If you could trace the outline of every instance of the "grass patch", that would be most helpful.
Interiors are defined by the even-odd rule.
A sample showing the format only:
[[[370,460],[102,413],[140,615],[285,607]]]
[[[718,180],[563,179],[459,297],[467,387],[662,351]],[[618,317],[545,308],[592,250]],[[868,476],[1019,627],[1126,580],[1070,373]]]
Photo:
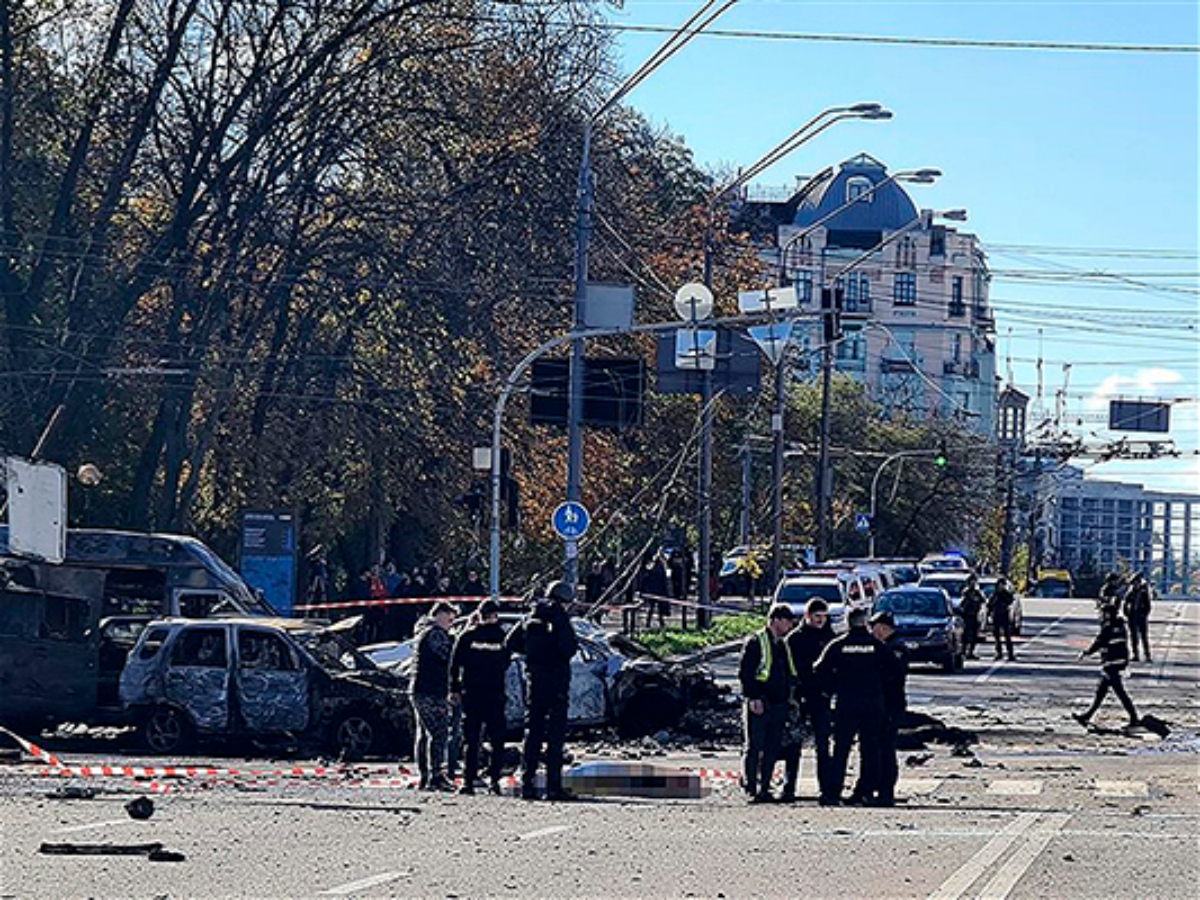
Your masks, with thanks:
[[[638,636],[638,642],[654,653],[663,657],[693,652],[743,637],[763,627],[764,615],[757,613],[740,613],[718,617],[709,628],[702,631],[672,628],[659,631],[646,632]]]

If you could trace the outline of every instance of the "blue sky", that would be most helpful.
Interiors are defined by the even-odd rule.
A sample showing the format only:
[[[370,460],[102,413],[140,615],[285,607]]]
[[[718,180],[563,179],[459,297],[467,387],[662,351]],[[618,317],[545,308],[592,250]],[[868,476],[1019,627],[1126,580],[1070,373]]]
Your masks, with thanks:
[[[749,165],[823,108],[878,100],[896,113],[892,122],[840,122],[762,175],[757,184],[781,186],[864,151],[895,168],[938,167],[945,173],[936,185],[909,190],[918,206],[939,209],[966,207],[972,218],[963,228],[979,235],[989,252],[1001,375],[1011,355],[1015,385],[1036,398],[1038,349],[1044,360],[1044,404],[1052,414],[1065,363],[1071,366],[1066,404],[1075,432],[1111,438],[1097,420],[1111,394],[1185,400],[1172,408],[1172,439],[1187,456],[1180,460],[1132,461],[1086,466],[1090,476],[1140,482],[1154,489],[1200,491],[1196,397],[1200,391],[1198,191],[1198,6],[1197,2],[959,2],[740,0],[712,29],[812,35],[1188,47],[1194,52],[1011,49],[700,36],[637,88],[626,102],[687,141],[700,165],[725,172]],[[701,5],[700,0],[628,0],[607,15],[617,25],[676,27]],[[617,42],[626,74],[654,52],[667,35],[623,32]]]

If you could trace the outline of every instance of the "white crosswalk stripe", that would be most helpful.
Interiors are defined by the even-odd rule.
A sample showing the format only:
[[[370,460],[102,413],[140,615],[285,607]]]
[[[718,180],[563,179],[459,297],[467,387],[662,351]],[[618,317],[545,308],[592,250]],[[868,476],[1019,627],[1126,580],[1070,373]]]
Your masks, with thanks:
[[[993,781],[988,785],[987,794],[1006,796],[1030,796],[1041,795],[1044,783],[1040,780],[1007,779],[1003,780]]]
[[[1144,797],[1149,795],[1147,782],[1137,781],[1118,781],[1096,780],[1094,785],[1096,796],[1101,797]]]

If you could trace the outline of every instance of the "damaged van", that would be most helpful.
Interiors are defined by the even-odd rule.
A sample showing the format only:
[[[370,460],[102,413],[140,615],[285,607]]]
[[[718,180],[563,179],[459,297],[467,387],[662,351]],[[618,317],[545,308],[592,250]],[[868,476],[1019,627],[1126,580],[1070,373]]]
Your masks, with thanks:
[[[373,755],[398,756],[411,742],[411,708],[398,678],[380,669],[338,637],[338,626],[321,627],[301,620],[233,618],[209,620],[167,619],[150,623],[140,635],[120,678],[120,699],[146,750],[160,754],[186,753],[200,740],[294,741],[314,746],[344,760]]]
[[[185,536],[84,529],[68,530],[65,560],[61,565],[9,553],[7,526],[0,526],[0,722],[36,733],[41,728],[68,722],[120,725],[124,720],[116,686],[127,655],[146,622],[166,616],[206,617],[227,614],[268,616],[275,614],[234,571],[200,541]]]

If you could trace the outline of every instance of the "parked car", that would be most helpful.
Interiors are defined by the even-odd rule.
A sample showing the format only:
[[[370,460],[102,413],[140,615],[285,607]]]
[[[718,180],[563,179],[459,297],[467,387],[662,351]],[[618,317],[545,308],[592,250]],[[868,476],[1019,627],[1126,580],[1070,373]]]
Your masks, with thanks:
[[[1010,609],[1013,631],[1014,635],[1021,635],[1023,627],[1023,603],[1021,595],[1013,588],[1014,602]],[[984,576],[979,579],[979,585],[986,597],[990,600],[998,580],[998,576]],[[990,631],[991,625],[990,618],[986,614],[985,607],[985,616],[984,631]]]
[[[965,658],[964,631],[965,627],[962,618],[954,609],[947,594],[941,588],[905,586],[884,592],[874,603],[873,611],[888,611],[894,616],[899,637],[904,643],[913,662],[932,662],[940,665],[945,672],[955,672],[963,667]]]
[[[967,570],[962,571],[936,571],[925,574],[917,584],[918,587],[940,588],[945,591],[950,598],[956,611],[960,609],[962,594],[965,589],[967,580],[971,573]]]
[[[568,723],[573,729],[615,724],[624,735],[640,735],[675,725],[693,698],[714,688],[711,678],[700,669],[666,662],[646,657],[633,657],[614,646],[613,639],[601,627],[586,619],[574,618],[572,622],[580,647],[571,661],[571,682],[569,692]],[[410,677],[410,662],[415,651],[416,638],[404,641],[378,643],[358,648],[363,655],[386,671],[393,672],[405,685]],[[506,674],[506,721],[512,731],[517,732],[523,727],[525,712],[525,665],[523,656],[516,656]],[[518,614],[501,614],[501,623],[506,631],[523,618]],[[452,628],[456,632],[466,625],[464,619]]]
[[[236,618],[217,620],[168,619],[151,622],[142,632],[120,676],[120,697],[147,751],[162,754],[186,753],[198,739],[297,739],[324,747],[331,754],[354,760],[368,755],[399,755],[410,744],[412,731],[410,705],[399,680],[357,652],[339,636],[346,624],[323,627],[299,620]]]
[[[846,629],[846,615],[849,608],[869,605],[868,593],[861,580],[852,571],[843,569],[816,569],[798,573],[788,573],[777,587],[774,596],[774,603],[787,603],[798,617],[802,616],[809,599],[818,598],[825,600],[829,608],[829,620],[832,628],[839,632]]]

